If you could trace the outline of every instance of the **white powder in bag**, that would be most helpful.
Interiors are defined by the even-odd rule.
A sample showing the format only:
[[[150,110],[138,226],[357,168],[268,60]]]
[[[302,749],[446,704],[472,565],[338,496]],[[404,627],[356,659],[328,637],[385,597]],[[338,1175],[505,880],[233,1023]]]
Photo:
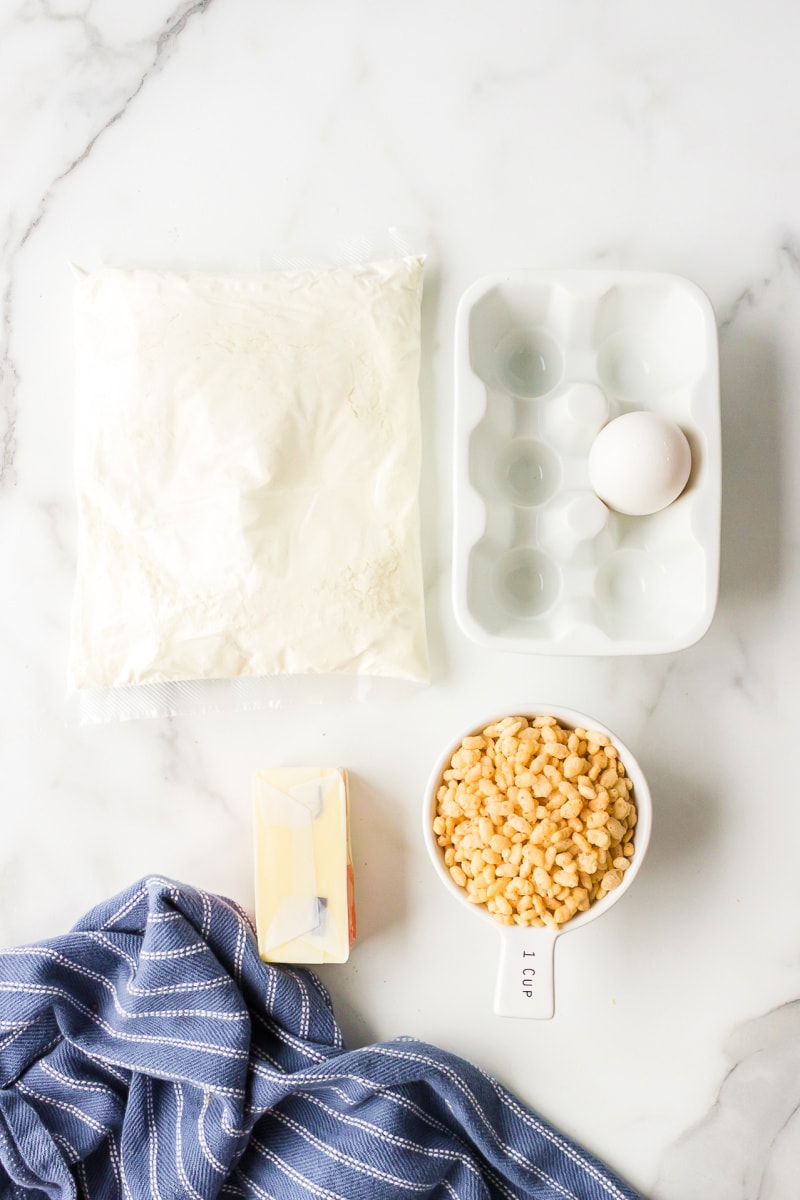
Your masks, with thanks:
[[[425,681],[428,674],[419,532],[420,419],[418,386],[423,259],[407,258],[355,267],[238,277],[106,269],[79,274],[75,298],[78,560],[70,648],[70,679],[77,688],[294,673],[356,673]]]

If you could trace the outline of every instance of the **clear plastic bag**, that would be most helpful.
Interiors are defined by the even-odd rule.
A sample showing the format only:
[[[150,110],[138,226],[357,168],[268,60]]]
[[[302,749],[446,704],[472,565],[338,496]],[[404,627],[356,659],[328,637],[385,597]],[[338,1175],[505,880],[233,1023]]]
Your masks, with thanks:
[[[419,532],[420,421],[418,386],[423,259],[409,256],[355,265],[224,276],[110,269],[79,273],[76,289],[76,483],[78,502],[78,561],[70,655],[71,708],[82,722],[309,703],[424,685],[428,674]]]

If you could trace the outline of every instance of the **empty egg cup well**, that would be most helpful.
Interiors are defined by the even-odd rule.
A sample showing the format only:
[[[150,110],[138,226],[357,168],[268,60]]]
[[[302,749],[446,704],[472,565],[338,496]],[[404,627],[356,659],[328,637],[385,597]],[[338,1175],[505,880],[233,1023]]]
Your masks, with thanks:
[[[494,363],[494,375],[500,387],[512,395],[522,398],[533,398],[546,394],[558,383],[563,371],[563,357],[561,349],[556,339],[541,330],[529,328],[515,328],[502,337],[495,350]]]
[[[646,778],[633,754],[608,728],[593,718],[576,710],[545,704],[528,704],[513,711],[527,716],[546,715],[555,717],[563,727],[596,730],[607,735],[617,750],[633,786],[632,796],[637,808],[637,822],[634,835],[634,854],[619,886],[557,929],[500,924],[485,907],[471,903],[465,890],[452,879],[433,830],[438,790],[453,755],[464,737],[474,735],[503,718],[495,716],[471,727],[455,738],[433,767],[424,796],[422,817],[423,839],[436,874],[449,893],[472,917],[495,929],[501,939],[501,951],[494,996],[494,1012],[500,1016],[546,1019],[553,1017],[555,1009],[554,958],[556,940],[562,935],[584,927],[610,910],[629,890],[641,867],[648,847],[652,823],[652,800]]]
[[[514,272],[480,281],[461,299],[456,332],[456,475],[453,595],[458,624],[476,641],[515,651],[575,654],[647,653],[674,650],[695,642],[709,626],[716,602],[719,555],[720,458],[716,329],[710,304],[694,285],[673,276],[618,272]],[[690,440],[694,462],[688,486],[664,515],[631,518],[609,511],[590,487],[587,458],[595,437],[609,420],[634,408],[654,411],[679,424]]]
[[[538,616],[549,611],[559,595],[562,579],[560,568],[550,557],[531,547],[520,546],[510,550],[501,558],[496,570],[496,588],[499,602],[510,615],[525,619]]]
[[[537,506],[548,500],[558,488],[560,476],[560,466],[558,458],[545,443],[522,437],[511,440],[502,450],[497,457],[496,470],[499,490],[511,504],[523,507]]]

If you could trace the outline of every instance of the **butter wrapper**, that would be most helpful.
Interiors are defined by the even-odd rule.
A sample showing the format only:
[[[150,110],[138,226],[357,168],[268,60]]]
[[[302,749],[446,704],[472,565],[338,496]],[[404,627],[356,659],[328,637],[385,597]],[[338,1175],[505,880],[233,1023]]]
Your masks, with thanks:
[[[349,802],[346,770],[333,767],[294,767],[261,770],[254,776],[255,905],[259,954],[264,961],[313,965],[347,961],[355,935],[354,884],[349,832]]]

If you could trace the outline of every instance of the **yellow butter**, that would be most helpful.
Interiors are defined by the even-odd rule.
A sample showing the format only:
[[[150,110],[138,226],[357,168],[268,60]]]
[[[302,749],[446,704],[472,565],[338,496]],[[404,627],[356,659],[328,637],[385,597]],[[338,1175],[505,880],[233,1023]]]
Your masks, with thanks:
[[[254,780],[255,899],[259,954],[266,961],[289,963],[316,964],[346,961],[355,935],[352,864],[350,851],[347,776],[342,768],[293,767],[260,770]]]

